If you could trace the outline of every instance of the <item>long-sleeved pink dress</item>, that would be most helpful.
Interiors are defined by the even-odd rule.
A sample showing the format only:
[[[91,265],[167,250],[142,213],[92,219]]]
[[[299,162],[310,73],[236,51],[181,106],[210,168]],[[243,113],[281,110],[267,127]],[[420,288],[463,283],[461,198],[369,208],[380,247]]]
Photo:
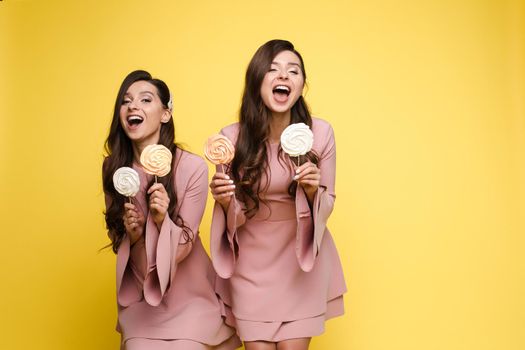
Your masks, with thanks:
[[[320,158],[318,166],[321,171],[320,185],[310,208],[304,191],[299,185],[294,198],[288,194],[288,188],[294,175],[292,160],[280,150],[280,144],[267,144],[268,162],[268,176],[263,176],[260,188],[267,188],[260,195],[265,202],[253,217],[247,218],[243,212],[244,204],[233,196],[227,214],[217,202],[214,207],[211,231],[211,253],[213,264],[219,276],[216,288],[219,295],[232,309],[236,327],[241,339],[245,341],[281,341],[287,339],[309,337],[324,333],[324,320],[344,314],[343,294],[347,292],[342,269],[337,251],[330,233],[326,227],[327,220],[332,211],[335,198],[335,142],[332,127],[325,121],[314,117],[312,128],[314,139],[313,149]],[[239,124],[233,124],[220,131],[235,144],[239,128]]]
[[[193,154],[178,149],[175,155],[174,178],[178,213],[194,236],[193,241],[185,244],[180,223],[167,214],[159,230],[149,213],[146,195],[152,176],[145,173],[139,165],[132,165],[139,174],[141,185],[140,191],[133,200],[146,219],[144,239],[140,239],[131,248],[129,237],[125,236],[118,250],[117,259],[117,273],[118,331],[122,333],[122,343],[125,350],[144,349],[187,349],[192,348],[229,350],[241,346],[234,329],[225,324],[227,308],[214,292],[216,274],[199,238],[198,230],[205,207],[207,197],[208,169],[203,159]]]

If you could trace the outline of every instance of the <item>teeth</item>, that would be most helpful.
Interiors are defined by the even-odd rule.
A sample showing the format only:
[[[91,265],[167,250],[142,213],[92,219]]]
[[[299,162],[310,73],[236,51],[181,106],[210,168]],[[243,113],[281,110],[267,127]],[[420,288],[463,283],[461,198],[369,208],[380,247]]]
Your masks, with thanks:
[[[128,119],[128,121],[142,121],[143,119],[142,117],[138,116],[129,116]]]
[[[283,85],[279,85],[274,88],[275,90],[279,89],[280,90],[284,90],[288,92],[290,91],[289,87]]]

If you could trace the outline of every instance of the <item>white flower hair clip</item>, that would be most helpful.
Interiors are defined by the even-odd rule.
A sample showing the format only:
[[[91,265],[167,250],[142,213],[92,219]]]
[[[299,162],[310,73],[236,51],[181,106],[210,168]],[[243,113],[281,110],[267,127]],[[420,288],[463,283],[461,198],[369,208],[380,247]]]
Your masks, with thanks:
[[[167,106],[171,113],[173,110],[173,100],[171,92],[170,93],[170,98],[167,104]]]

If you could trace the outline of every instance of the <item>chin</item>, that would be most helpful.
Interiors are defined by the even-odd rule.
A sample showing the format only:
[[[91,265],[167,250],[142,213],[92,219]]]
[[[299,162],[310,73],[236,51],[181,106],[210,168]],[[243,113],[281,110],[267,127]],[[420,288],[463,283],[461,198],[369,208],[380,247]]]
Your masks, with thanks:
[[[292,106],[290,105],[278,105],[276,106],[271,106],[270,110],[275,113],[284,113],[290,110],[291,110]]]

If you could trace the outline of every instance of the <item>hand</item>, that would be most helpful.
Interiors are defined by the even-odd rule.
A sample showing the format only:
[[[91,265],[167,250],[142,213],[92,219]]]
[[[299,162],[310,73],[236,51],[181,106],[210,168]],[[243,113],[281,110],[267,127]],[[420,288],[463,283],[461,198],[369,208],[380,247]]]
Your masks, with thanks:
[[[123,220],[126,231],[130,238],[130,244],[132,245],[138,241],[142,237],[144,230],[145,219],[143,214],[141,210],[137,208],[134,204],[130,203],[124,203],[125,211],[123,216]]]
[[[319,186],[320,182],[321,175],[320,170],[316,165],[308,161],[296,169],[296,175],[293,177],[304,190],[310,203],[312,203],[316,192]]]
[[[149,189],[147,193],[150,195],[149,200],[149,209],[152,216],[153,221],[160,227],[168,211],[170,199],[166,190],[161,183],[154,183]]]
[[[217,172],[219,173],[215,173],[209,186],[213,197],[222,207],[225,212],[228,210],[230,202],[235,190],[235,186],[229,176],[223,173]]]

